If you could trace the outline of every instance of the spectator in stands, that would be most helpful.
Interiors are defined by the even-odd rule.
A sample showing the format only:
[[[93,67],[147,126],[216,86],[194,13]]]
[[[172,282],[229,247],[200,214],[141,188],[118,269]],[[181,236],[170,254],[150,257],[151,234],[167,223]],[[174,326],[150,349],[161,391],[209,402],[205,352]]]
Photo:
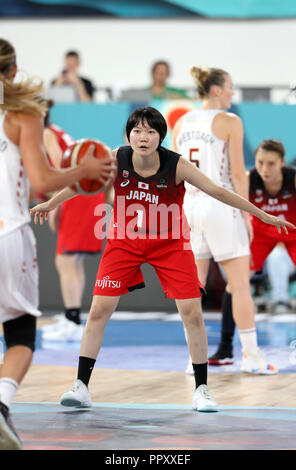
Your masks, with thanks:
[[[173,87],[167,85],[167,82],[170,76],[170,65],[165,61],[160,60],[154,63],[151,70],[152,80],[151,90],[152,94],[152,99],[176,99],[189,98],[186,90]]]
[[[152,80],[150,86],[145,88],[125,88],[122,84],[118,84],[113,90],[113,99],[121,99],[121,100],[141,103],[149,102],[153,100],[164,100],[185,99],[189,99],[190,97],[186,90],[169,86],[166,84],[170,76],[170,67],[168,62],[162,60],[154,63],[151,69],[151,76]]]
[[[79,75],[79,69],[81,62],[80,57],[77,51],[71,50],[66,53],[64,59],[64,68],[59,76],[52,81],[51,86],[54,87],[59,87],[67,85],[69,86],[73,86],[75,90],[77,98],[77,101],[86,102],[92,101],[95,89],[93,83],[88,79]]]

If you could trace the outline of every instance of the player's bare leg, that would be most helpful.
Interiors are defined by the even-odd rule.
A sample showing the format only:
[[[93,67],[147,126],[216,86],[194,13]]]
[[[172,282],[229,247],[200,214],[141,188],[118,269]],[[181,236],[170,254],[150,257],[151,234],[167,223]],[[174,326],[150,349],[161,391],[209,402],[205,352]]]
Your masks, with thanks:
[[[196,298],[194,299],[188,299],[176,300],[176,304],[184,325],[189,351],[191,356],[192,362],[198,364],[207,362],[207,356],[208,348],[207,335],[202,315],[201,298]]]
[[[65,308],[74,308],[81,305],[82,297],[85,286],[84,256],[77,254],[57,254],[55,262],[57,271],[59,275],[61,290],[63,300]]]
[[[196,387],[192,404],[193,408],[199,411],[217,411],[218,406],[214,399],[210,395],[207,385],[207,365],[208,346],[206,329],[203,320],[201,304],[201,298],[196,298],[192,299],[176,299],[176,304],[183,322],[194,373]]]
[[[26,346],[21,345],[17,345],[9,348],[5,353],[3,363],[0,367],[0,379],[3,377],[8,377],[20,384],[22,380],[26,374],[29,368],[32,361],[33,353],[31,349]]]
[[[243,359],[241,369],[243,372],[247,372],[257,374],[270,375],[275,374],[279,371],[271,364],[268,364],[262,352],[258,347],[257,336],[255,321],[255,308],[250,289],[250,261],[249,256],[245,256],[221,262],[223,268],[227,279],[227,287],[232,297],[232,308],[234,320],[238,328],[242,347]]]
[[[227,288],[232,297],[233,316],[236,324],[239,330],[251,329],[255,329],[255,309],[253,300],[251,294],[249,272],[250,261],[249,256],[245,256],[223,261],[221,263],[225,273],[227,281]]]
[[[52,325],[42,327],[43,339],[50,341],[64,341],[81,340],[83,329],[80,318],[82,299],[85,285],[84,255],[76,253],[74,254],[60,254],[56,255],[55,262],[56,268],[59,275],[60,285],[64,308],[64,314],[59,316],[59,320]]]
[[[102,344],[105,328],[111,316],[115,310],[119,302],[120,296],[102,296],[94,295],[87,322],[83,334],[81,343],[77,377],[71,389],[62,395],[60,402],[63,406],[86,407],[91,407],[91,397],[88,389],[88,385],[92,372],[94,366]]]
[[[197,265],[198,277],[202,285],[205,286],[206,284],[208,273],[210,261],[210,259],[201,259],[199,260],[195,260]],[[186,373],[192,375],[194,375],[194,371],[192,366],[193,360],[190,355],[186,369]],[[189,343],[188,340],[189,340],[186,328],[184,328],[186,340],[189,347]],[[190,347],[189,350],[190,352]]]
[[[80,355],[86,357],[96,359],[102,343],[106,325],[116,308],[119,302],[120,296],[100,296],[94,295],[87,322],[84,329],[80,350]]]

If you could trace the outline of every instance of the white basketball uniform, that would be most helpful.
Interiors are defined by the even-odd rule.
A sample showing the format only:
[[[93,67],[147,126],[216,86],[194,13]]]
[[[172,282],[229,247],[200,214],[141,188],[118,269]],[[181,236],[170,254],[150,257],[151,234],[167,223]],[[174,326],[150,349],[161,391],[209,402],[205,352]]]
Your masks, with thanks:
[[[184,202],[184,208],[191,230],[191,240],[192,248],[197,259],[204,259],[213,258],[218,262],[242,256],[250,255],[249,242],[246,226],[241,211],[225,204],[200,191],[185,181],[186,192]],[[228,146],[227,142],[215,136],[212,130],[212,124],[215,117],[221,110],[210,109],[212,110],[194,110],[185,115],[177,140],[177,152],[198,166],[200,170],[218,185],[234,192],[228,155]]]
[[[38,272],[35,236],[30,226],[29,201],[29,182],[22,161],[19,148],[6,137],[4,130],[4,124],[5,114],[0,114],[0,322],[11,320],[28,313],[37,316],[42,315],[38,309],[39,298],[38,289]]]

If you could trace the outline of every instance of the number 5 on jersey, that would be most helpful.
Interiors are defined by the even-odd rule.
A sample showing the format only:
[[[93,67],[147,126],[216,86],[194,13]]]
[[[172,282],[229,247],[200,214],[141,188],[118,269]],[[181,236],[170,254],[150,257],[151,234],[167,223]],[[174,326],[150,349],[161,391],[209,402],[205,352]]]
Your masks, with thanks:
[[[199,148],[190,148],[189,153],[189,160],[194,163],[195,163],[198,168],[199,166]]]

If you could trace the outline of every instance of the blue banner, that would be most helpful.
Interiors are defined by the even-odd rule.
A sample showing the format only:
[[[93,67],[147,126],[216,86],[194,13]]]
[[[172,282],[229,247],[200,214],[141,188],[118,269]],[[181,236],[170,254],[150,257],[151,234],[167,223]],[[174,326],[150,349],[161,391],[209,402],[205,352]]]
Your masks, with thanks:
[[[111,16],[125,18],[176,18],[189,17],[224,18],[265,18],[296,17],[296,2],[292,0],[191,0],[139,0],[10,0],[0,2],[0,16],[14,16],[18,17],[25,16],[88,16],[92,15],[103,16]]]
[[[50,115],[52,122],[59,125],[76,139],[85,138],[92,138],[101,140],[112,148],[126,144],[125,135],[125,127],[127,119],[135,107],[145,105],[126,102],[98,104],[93,103],[57,104],[52,109]],[[296,120],[296,105],[261,103],[243,103],[232,107],[231,111],[240,116],[244,126],[244,151],[246,168],[254,166],[254,151],[258,144],[264,139],[272,138],[281,140],[286,150],[286,158],[287,164],[296,158],[294,131],[294,124]],[[163,101],[159,100],[149,103],[162,113],[168,123],[168,133],[163,145],[171,148],[171,131],[178,118],[186,112],[199,107],[201,102],[186,100]]]

